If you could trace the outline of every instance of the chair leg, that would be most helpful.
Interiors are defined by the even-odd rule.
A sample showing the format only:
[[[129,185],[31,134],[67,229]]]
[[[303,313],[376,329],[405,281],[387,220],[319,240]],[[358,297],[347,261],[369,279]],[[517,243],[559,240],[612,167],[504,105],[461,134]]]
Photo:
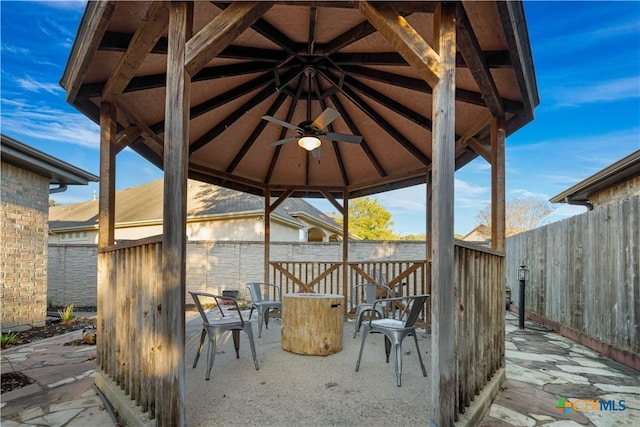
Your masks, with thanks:
[[[248,336],[255,368],[259,371],[259,364],[257,358],[254,341],[253,333],[251,323],[245,323],[245,327],[244,330]]]
[[[262,325],[263,321],[263,315],[264,315],[261,308],[258,308],[258,329],[259,335],[258,333],[258,338],[261,338]]]
[[[265,324],[265,328],[268,329],[269,316],[269,312],[270,310],[268,307],[266,310],[265,308],[264,316]]]
[[[252,302],[252,306],[250,312],[249,319],[251,319],[252,314],[255,308],[255,304],[254,306]]]
[[[235,351],[236,353],[236,358],[239,359],[239,358],[240,336],[239,338],[240,330],[238,329],[233,329],[232,332],[231,330],[233,338]]]
[[[202,332],[201,333],[200,341],[199,345],[192,368],[196,368],[203,345],[206,335],[207,331],[203,328]]]
[[[354,334],[353,338],[355,339],[361,327],[363,320],[364,314],[370,310],[363,310],[356,313],[356,321],[354,330]]]
[[[394,354],[395,361],[394,365],[397,379],[397,386],[399,387],[401,386],[402,364],[402,342],[393,342],[394,351],[395,355]]]
[[[361,358],[363,351],[365,341],[369,331],[368,325],[365,325],[365,327],[362,334],[362,339],[359,354],[356,365],[355,370],[358,373],[359,369]]]
[[[385,334],[385,347],[386,359],[386,363],[389,363],[389,359],[392,345],[391,342],[391,340]]]
[[[222,332],[216,331],[213,337],[210,336],[207,358],[208,366],[205,380],[210,380],[210,375],[214,362],[216,352],[217,342]]]
[[[415,342],[416,347],[416,351],[418,354],[419,360],[422,368],[423,376],[426,377],[427,377],[427,373],[425,367],[418,344],[418,342],[416,334],[413,334]]]

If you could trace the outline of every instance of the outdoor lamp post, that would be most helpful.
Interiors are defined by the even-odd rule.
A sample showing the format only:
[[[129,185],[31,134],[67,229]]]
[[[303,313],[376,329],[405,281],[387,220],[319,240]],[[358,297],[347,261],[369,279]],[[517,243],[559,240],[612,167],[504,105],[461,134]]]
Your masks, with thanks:
[[[519,328],[524,330],[525,318],[525,286],[528,279],[529,273],[529,269],[527,269],[523,261],[520,266],[518,270],[519,288]]]

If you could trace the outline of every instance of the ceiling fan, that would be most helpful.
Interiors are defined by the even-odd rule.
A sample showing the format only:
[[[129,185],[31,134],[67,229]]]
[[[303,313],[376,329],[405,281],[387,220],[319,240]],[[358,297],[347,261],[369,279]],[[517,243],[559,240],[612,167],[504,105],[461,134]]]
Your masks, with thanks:
[[[356,135],[338,133],[326,131],[326,128],[336,119],[340,117],[340,113],[330,108],[326,108],[315,120],[311,121],[310,117],[310,98],[307,104],[307,112],[308,120],[302,122],[297,126],[270,116],[262,116],[263,119],[280,126],[296,131],[297,135],[269,143],[268,146],[279,146],[290,142],[297,141],[299,146],[311,152],[314,157],[322,156],[321,139],[325,139],[334,141],[359,144],[362,140],[362,136]],[[315,70],[311,67],[304,72],[309,78],[309,94],[311,91],[311,77],[315,74]]]

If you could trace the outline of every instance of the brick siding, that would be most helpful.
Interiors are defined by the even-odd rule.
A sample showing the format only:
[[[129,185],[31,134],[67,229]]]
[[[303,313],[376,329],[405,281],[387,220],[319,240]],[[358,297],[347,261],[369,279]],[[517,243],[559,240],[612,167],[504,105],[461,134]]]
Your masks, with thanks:
[[[0,299],[2,303],[1,318],[2,330],[30,325],[41,326],[45,324],[47,300],[47,252],[49,179],[3,162],[1,166],[1,200],[2,211],[0,215],[0,274],[1,282]]]

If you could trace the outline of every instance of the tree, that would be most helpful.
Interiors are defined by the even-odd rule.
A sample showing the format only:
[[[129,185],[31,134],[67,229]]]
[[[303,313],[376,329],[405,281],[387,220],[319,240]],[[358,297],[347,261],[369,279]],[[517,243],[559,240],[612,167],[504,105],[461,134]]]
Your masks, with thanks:
[[[390,240],[397,239],[397,237],[390,227],[394,224],[391,218],[391,214],[381,205],[377,199],[370,199],[370,197],[352,199],[349,204],[349,231],[357,235],[365,240]],[[337,217],[336,221],[342,225],[343,221],[342,217]]]
[[[506,202],[505,211],[505,233],[506,237],[533,229],[540,225],[544,219],[550,215],[554,209],[547,201],[531,197],[516,198]],[[486,229],[488,234],[486,237],[490,239],[491,227],[491,206],[489,203],[475,215],[479,225],[483,225],[487,227]]]

